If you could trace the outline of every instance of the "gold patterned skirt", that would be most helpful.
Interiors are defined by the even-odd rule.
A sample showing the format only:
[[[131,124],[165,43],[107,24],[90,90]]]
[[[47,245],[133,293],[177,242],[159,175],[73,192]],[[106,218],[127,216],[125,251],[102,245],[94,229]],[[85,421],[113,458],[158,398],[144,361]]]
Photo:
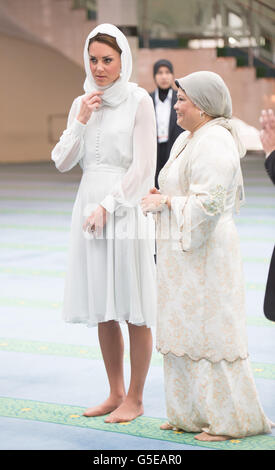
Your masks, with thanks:
[[[206,359],[202,359],[195,361],[191,359],[186,355],[178,357],[171,353],[164,354],[164,367],[165,389],[167,416],[170,424],[187,432],[207,432],[212,435],[224,435],[236,438],[261,434],[270,433],[272,424],[265,415],[259,400],[249,360],[245,359],[238,359],[232,362],[224,360],[214,363]]]

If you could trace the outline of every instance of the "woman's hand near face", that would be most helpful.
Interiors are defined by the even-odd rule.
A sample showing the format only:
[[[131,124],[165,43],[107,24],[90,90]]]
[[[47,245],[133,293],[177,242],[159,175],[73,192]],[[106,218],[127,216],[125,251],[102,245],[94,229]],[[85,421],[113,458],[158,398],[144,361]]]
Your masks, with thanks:
[[[88,228],[90,232],[94,232],[98,235],[100,235],[106,223],[106,217],[107,219],[106,213],[106,209],[102,206],[99,205],[96,210],[91,213],[91,214],[86,220],[83,226],[83,229],[85,232]]]
[[[101,104],[101,95],[104,93],[100,91],[95,91],[84,96],[81,101],[81,105],[79,113],[77,117],[77,120],[81,122],[83,124],[87,124],[87,123],[90,118],[93,111],[98,108]]]

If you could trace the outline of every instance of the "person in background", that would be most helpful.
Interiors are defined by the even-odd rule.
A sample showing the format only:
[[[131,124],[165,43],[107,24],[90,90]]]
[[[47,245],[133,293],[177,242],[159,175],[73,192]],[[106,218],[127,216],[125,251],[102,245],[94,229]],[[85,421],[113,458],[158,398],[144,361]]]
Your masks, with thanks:
[[[265,163],[265,167],[268,174],[273,183],[275,184],[275,118],[274,114],[272,110],[263,110],[261,114],[260,120],[262,127],[261,131],[260,136],[262,143],[266,156]],[[275,246],[274,248],[269,269],[266,287],[264,302],[264,313],[267,318],[272,321],[275,321]]]
[[[155,187],[158,188],[158,175],[160,171],[167,162],[173,144],[178,136],[183,130],[177,124],[176,111],[175,113],[174,106],[177,100],[177,92],[171,87],[174,82],[173,65],[169,60],[161,59],[154,64],[153,69],[154,78],[157,88],[149,95],[152,97],[155,109],[157,126],[157,165],[155,177]]]

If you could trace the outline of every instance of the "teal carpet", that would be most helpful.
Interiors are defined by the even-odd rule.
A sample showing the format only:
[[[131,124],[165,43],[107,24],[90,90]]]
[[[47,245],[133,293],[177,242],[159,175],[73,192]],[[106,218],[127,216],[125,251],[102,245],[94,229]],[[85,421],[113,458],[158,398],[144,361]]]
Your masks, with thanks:
[[[196,441],[193,434],[160,430],[159,426],[166,418],[161,355],[154,351],[144,394],[145,415],[130,423],[106,424],[103,417],[88,419],[82,416],[83,409],[98,403],[108,394],[107,380],[98,343],[96,329],[78,325],[65,324],[60,317],[68,243],[68,232],[72,207],[80,176],[79,168],[62,175],[50,164],[6,165],[0,166],[0,352],[1,363],[0,386],[0,449],[11,450],[84,450],[103,449],[208,450],[222,449],[231,450],[275,450],[275,428],[272,434],[217,443],[204,443]],[[275,324],[265,319],[262,309],[265,285],[270,258],[275,240],[275,189],[265,173],[262,158],[252,156],[245,159],[243,167],[246,190],[246,203],[236,220],[241,242],[246,280],[247,308],[247,329],[251,363],[262,405],[268,417],[275,422]],[[125,341],[125,375],[128,383],[130,374],[129,361],[129,346],[126,328],[123,324],[122,328]]]

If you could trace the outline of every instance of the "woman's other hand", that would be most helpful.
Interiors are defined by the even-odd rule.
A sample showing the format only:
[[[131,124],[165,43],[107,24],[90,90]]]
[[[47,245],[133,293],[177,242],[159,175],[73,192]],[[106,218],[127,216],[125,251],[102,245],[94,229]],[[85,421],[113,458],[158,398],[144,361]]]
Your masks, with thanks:
[[[85,231],[88,229],[89,232],[93,232],[97,235],[101,234],[106,223],[106,218],[107,218],[106,214],[106,210],[103,206],[98,206],[96,210],[91,213],[91,214],[86,220],[83,226],[83,230]]]
[[[101,95],[104,93],[100,91],[95,91],[93,92],[88,94],[83,97],[81,101],[81,105],[79,113],[77,117],[77,120],[81,122],[83,124],[87,124],[88,120],[90,119],[91,115],[94,110],[98,109],[101,104],[102,100],[101,99]]]

